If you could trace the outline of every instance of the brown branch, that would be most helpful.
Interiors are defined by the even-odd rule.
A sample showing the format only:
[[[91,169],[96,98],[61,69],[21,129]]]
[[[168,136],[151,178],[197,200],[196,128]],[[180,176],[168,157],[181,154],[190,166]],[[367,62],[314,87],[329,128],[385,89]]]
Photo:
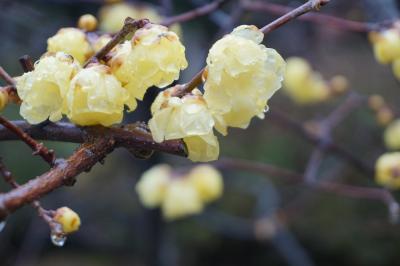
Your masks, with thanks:
[[[0,117],[0,124],[1,124],[29,146],[30,146],[33,151],[35,152],[32,154],[41,156],[42,158],[52,166],[55,160],[55,158],[54,151],[52,150],[47,149],[43,144],[44,143],[39,143],[19,128],[5,118],[1,116]]]
[[[127,17],[124,22],[124,25],[120,31],[114,35],[112,39],[100,50],[91,57],[84,65],[84,67],[86,67],[91,63],[99,62],[101,60],[118,44],[125,39],[126,36],[131,33],[138,29],[143,27],[150,22],[148,19],[144,19],[136,20],[129,17]]]
[[[390,215],[393,219],[398,217],[400,208],[398,203],[390,193],[386,189],[382,188],[361,187],[361,186],[348,185],[330,181],[321,181],[310,183],[306,181],[304,175],[300,174],[268,164],[239,159],[224,158],[214,163],[215,166],[222,169],[231,170],[237,170],[251,172],[272,177],[277,177],[285,179],[292,182],[300,183],[311,188],[349,197],[363,199],[378,200],[387,205]]]
[[[358,32],[368,32],[372,30],[375,30],[381,26],[379,24],[363,22],[354,21],[336,17],[331,15],[323,14],[319,14],[314,12],[310,12],[310,13],[303,16],[299,17],[300,20],[307,21],[337,28],[343,30]],[[266,12],[271,14],[280,16],[281,15],[291,11],[293,9],[289,7],[273,3],[257,1],[250,1],[246,0],[242,2],[243,8],[249,11],[256,12]]]
[[[167,18],[159,24],[169,27],[167,26],[170,26],[176,23],[180,23],[195,19],[196,18],[202,16],[207,15],[211,13],[219,8],[224,4],[228,2],[230,0],[216,0],[212,2],[203,6],[192,10],[181,14]]]
[[[61,226],[53,220],[53,218],[52,211],[47,210],[42,207],[39,201],[35,200],[31,204],[33,208],[37,211],[39,217],[43,219],[48,225],[52,233],[58,234],[62,234]],[[15,179],[11,173],[5,166],[5,165],[0,157],[0,172],[4,179],[11,187],[15,189],[19,187],[21,187],[20,186]]]
[[[15,86],[15,81],[1,66],[0,69],[0,78],[4,80],[8,85]]]

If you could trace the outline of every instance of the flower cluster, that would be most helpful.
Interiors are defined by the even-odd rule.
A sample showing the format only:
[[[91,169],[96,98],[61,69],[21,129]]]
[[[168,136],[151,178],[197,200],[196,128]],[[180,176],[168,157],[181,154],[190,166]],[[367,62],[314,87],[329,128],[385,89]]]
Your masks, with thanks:
[[[283,88],[286,93],[291,99],[299,104],[310,104],[322,102],[337,94],[341,93],[346,90],[348,85],[345,77],[341,76],[335,76],[328,82],[322,77],[320,73],[313,71],[309,63],[305,59],[297,57],[292,57],[287,59],[287,64]]]
[[[247,128],[253,116],[264,118],[264,113],[267,109],[267,102],[276,91],[280,88],[283,77],[285,62],[277,52],[260,44],[263,38],[263,33],[254,26],[243,25],[234,29],[232,33],[227,35],[215,43],[209,52],[207,60],[207,67],[203,75],[204,81],[204,95],[196,89],[180,98],[176,96],[182,87],[179,85],[160,93],[151,107],[153,118],[148,122],[155,141],[160,142],[167,139],[176,139],[183,138],[188,150],[188,157],[194,161],[209,161],[217,159],[219,154],[219,148],[218,141],[213,132],[213,127],[222,134],[226,136],[228,127]]]
[[[400,119],[396,119],[388,125],[389,126],[385,129],[384,136],[384,141],[387,148],[393,150],[400,150]]]
[[[396,23],[390,28],[377,32],[374,31],[369,33],[369,39],[372,44],[375,57],[378,62],[382,64],[387,64],[391,63],[393,72],[397,79],[400,79],[400,26]]]
[[[386,153],[380,156],[377,161],[375,167],[376,171],[376,175],[375,177],[378,184],[382,185],[391,189],[400,189],[400,152],[394,152],[392,153]]]
[[[205,204],[213,201],[217,199],[221,196],[223,189],[223,182],[221,174],[214,168],[209,165],[200,165],[193,168],[190,171],[183,174],[174,173],[169,166],[164,164],[155,166],[143,173],[143,174],[136,186],[136,190],[143,205],[149,208],[161,207],[165,219],[172,220],[180,218],[189,215],[200,213],[203,209]]]
[[[117,46],[114,50],[108,66],[100,63],[90,65],[85,68],[81,68],[81,63],[85,62],[94,52],[99,50],[112,38],[107,35],[100,36],[90,45],[83,30],[73,28],[62,29],[48,40],[48,53],[35,63],[35,69],[17,78],[17,91],[22,101],[20,113],[29,123],[36,124],[46,120],[59,121],[64,114],[74,123],[81,125],[97,125],[110,126],[122,121],[125,104],[132,112],[136,107],[136,99],[142,99],[145,92],[150,86],[166,87],[179,77],[179,72],[187,66],[185,55],[185,49],[176,34],[170,31],[165,27],[149,23],[145,28],[137,30],[131,40]],[[80,18],[81,23],[86,27],[91,27],[91,18]]]

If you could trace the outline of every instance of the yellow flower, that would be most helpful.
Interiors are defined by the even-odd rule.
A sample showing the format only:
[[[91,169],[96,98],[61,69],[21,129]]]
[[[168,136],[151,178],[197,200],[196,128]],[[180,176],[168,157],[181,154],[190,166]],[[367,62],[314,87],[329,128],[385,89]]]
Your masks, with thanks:
[[[96,17],[90,14],[85,14],[80,17],[78,21],[78,27],[83,30],[90,31],[94,31],[97,27],[97,22],[98,24]]]
[[[135,5],[128,3],[117,3],[103,6],[100,10],[99,15],[100,25],[100,29],[106,32],[113,33],[119,31],[123,27],[124,21],[128,16],[136,20],[148,18],[152,23],[158,24],[163,21],[163,17],[158,14],[155,8],[150,5],[144,4],[139,5]],[[178,24],[171,25],[171,30],[180,35],[181,30]]]
[[[171,168],[167,165],[163,164],[161,165],[157,165],[143,173],[139,181],[136,186],[136,190],[143,205],[148,208],[154,208],[159,206],[164,199],[166,190],[170,180],[171,172]]]
[[[81,30],[74,28],[61,28],[57,33],[57,34],[47,40],[47,51],[52,52],[57,52],[61,51],[71,55],[78,61],[82,64],[94,53],[89,43],[86,39],[85,34]]]
[[[374,54],[377,61],[382,64],[387,64],[400,57],[400,31],[396,28],[392,28],[390,29],[384,30],[380,32],[371,32],[369,36],[371,42],[373,46]]]
[[[222,195],[223,189],[223,180],[220,172],[210,165],[203,164],[205,165],[200,165],[195,167],[189,172],[188,176],[189,180],[194,186],[197,190],[201,199],[205,202],[209,202],[214,200],[218,198]]]
[[[188,157],[191,161],[196,162],[205,162],[217,160],[219,156],[219,145],[218,138],[212,133],[210,133],[205,135],[193,136],[182,138],[185,143],[188,153]]]
[[[189,159],[195,161],[208,161],[218,159],[219,149],[218,141],[213,132],[214,120],[200,91],[196,89],[181,98],[173,96],[178,87],[174,87],[159,93],[151,107],[152,117],[148,123],[155,142],[161,142],[165,140],[178,139],[182,138],[188,147]]]
[[[79,64],[74,61],[72,57],[62,52],[45,54],[40,60],[35,63],[35,68],[33,71],[23,74],[23,76],[16,78],[16,85],[18,94],[22,101],[20,112],[21,116],[25,118],[30,124],[37,124],[44,121],[49,118],[53,122],[60,120],[62,118],[62,114],[65,96],[69,88],[72,77],[78,72],[80,68]]]
[[[394,152],[392,153],[387,153],[380,156],[377,161],[375,166],[376,174],[376,182],[381,185],[387,187],[391,189],[396,189],[400,188],[400,152]]]
[[[291,99],[300,104],[310,104],[320,102],[327,100],[330,96],[330,89],[328,85],[319,73],[312,71],[311,67],[306,60],[296,57],[292,57],[287,60],[286,70],[283,89],[288,95]]]
[[[180,70],[187,68],[187,62],[185,56],[185,49],[179,40],[179,37],[165,27],[158,25],[149,24],[146,26],[136,31],[131,42],[126,42],[118,46],[109,62],[112,71],[130,93],[130,98],[128,105],[131,110],[136,109],[136,99],[142,100],[147,89],[152,86],[163,88],[179,78]]]
[[[384,140],[386,147],[393,150],[398,149],[400,149],[400,119],[397,119],[389,124],[384,133]]]
[[[0,93],[0,111],[2,111],[7,105],[9,101],[9,94],[5,91],[1,90]]]
[[[164,200],[162,204],[162,211],[165,219],[170,220],[181,218],[185,216],[200,213],[203,209],[203,204],[199,195],[195,187],[187,180],[183,178],[177,178],[172,180],[167,189]]]
[[[67,116],[72,122],[83,126],[99,124],[105,126],[110,126],[116,123],[120,123],[123,117],[124,105],[128,98],[128,94],[126,90],[122,88],[120,83],[111,73],[108,67],[104,65],[93,65],[81,70],[72,80],[70,89],[67,95]]]
[[[72,233],[78,230],[81,224],[81,221],[79,215],[68,207],[64,207],[57,209],[55,215],[53,219],[62,226],[62,229],[63,233],[68,234]]]
[[[267,48],[260,43],[263,38],[263,33],[254,26],[243,25],[234,29],[232,33],[227,35],[215,43],[210,50],[207,59],[207,70],[204,97],[215,118],[216,126],[217,130],[226,135],[228,126],[243,128],[247,128],[251,120],[255,115],[262,119],[267,108],[267,102],[271,97],[281,86],[285,65],[285,63],[281,56],[273,49]]]

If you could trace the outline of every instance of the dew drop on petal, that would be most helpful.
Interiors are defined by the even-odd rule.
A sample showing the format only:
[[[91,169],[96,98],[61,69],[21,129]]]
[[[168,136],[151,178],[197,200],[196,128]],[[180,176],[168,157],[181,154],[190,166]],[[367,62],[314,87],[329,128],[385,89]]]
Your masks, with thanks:
[[[2,232],[6,225],[6,221],[4,220],[0,222],[0,232]]]
[[[67,238],[65,235],[61,235],[53,233],[51,235],[51,240],[54,245],[60,247],[64,246],[65,242],[66,242]]]

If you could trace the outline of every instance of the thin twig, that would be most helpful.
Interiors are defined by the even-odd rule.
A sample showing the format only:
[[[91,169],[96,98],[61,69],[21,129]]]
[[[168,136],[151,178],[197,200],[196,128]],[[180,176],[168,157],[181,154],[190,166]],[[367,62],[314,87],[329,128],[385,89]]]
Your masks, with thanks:
[[[223,158],[213,164],[219,168],[230,170],[238,170],[257,173],[271,177],[277,177],[287,179],[288,181],[300,183],[315,189],[353,198],[363,199],[378,200],[386,204],[391,217],[399,217],[399,203],[394,198],[386,189],[382,188],[361,187],[361,186],[348,185],[330,181],[322,181],[310,183],[305,181],[305,176],[291,171],[267,164],[239,159]]]
[[[8,85],[15,86],[15,81],[1,66],[0,69],[0,78],[4,80]]]
[[[43,144],[44,143],[39,143],[27,134],[4,117],[0,116],[0,124],[1,124],[6,128],[12,132],[20,139],[28,145],[34,151],[33,154],[41,156],[42,158],[52,166],[53,166],[55,159],[55,155],[53,150],[50,150],[46,148]]]
[[[203,6],[184,13],[179,15],[170,17],[161,22],[160,24],[166,26],[171,26],[172,24],[185,22],[196,18],[202,16],[207,15],[211,13],[219,8],[224,4],[228,2],[230,0],[217,0]]]
[[[62,233],[60,230],[60,226],[54,221],[52,215],[52,211],[47,210],[42,207],[39,201],[36,200],[31,203],[32,207],[36,209],[38,216],[42,218],[48,225],[51,231],[51,232],[58,233]],[[19,187],[20,186],[15,179],[12,174],[6,167],[4,163],[0,157],[0,172],[6,182],[14,189]]]
[[[337,28],[343,30],[345,30],[364,33],[373,30],[379,29],[381,25],[373,23],[363,22],[354,21],[325,14],[321,14],[313,12],[311,12],[303,16],[299,17],[300,20],[307,21]],[[246,0],[242,1],[243,9],[254,12],[266,12],[271,14],[280,16],[281,15],[291,11],[293,9],[289,7],[273,3],[268,2],[256,1],[250,1]]]
[[[321,6],[325,5],[330,1],[328,0],[309,0],[309,1],[299,7],[296,8],[275,20],[262,28],[261,27],[261,31],[265,34],[267,34],[276,29],[296,18],[304,14],[313,10],[319,9]]]

